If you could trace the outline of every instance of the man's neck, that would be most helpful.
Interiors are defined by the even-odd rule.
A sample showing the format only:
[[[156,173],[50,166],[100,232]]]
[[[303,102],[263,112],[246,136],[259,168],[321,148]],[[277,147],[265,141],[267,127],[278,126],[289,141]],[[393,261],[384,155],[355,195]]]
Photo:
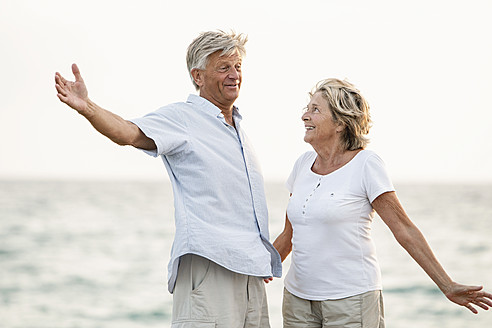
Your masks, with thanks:
[[[234,127],[235,127],[235,125],[233,117],[233,107],[232,107],[229,109],[225,110],[221,108],[221,113],[222,113],[224,117],[226,122],[230,125]]]
[[[226,122],[230,125],[234,127],[235,127],[233,117],[234,103],[230,103],[224,104],[219,102],[212,98],[205,95],[200,94],[200,97],[206,99],[213,104],[218,108],[219,108],[224,117]]]

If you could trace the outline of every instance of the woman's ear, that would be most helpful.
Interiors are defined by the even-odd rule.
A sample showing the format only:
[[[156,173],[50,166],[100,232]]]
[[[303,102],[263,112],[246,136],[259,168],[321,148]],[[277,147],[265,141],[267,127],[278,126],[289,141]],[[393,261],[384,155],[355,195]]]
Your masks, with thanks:
[[[345,128],[345,124],[341,122],[338,122],[337,125],[336,129],[336,133],[341,133]]]

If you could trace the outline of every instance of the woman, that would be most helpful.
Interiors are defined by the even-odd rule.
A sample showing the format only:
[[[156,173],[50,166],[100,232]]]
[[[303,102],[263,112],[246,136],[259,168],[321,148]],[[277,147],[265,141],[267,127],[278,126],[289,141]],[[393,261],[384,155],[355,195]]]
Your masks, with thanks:
[[[293,251],[290,269],[285,278],[283,309],[284,327],[384,327],[380,271],[370,233],[372,221],[376,211],[400,243],[451,301],[466,307],[474,313],[478,312],[473,305],[487,310],[492,304],[492,294],[484,292],[480,286],[465,286],[452,281],[438,262],[420,231],[408,217],[398,199],[383,162],[376,153],[364,149],[368,142],[367,135],[371,123],[368,104],[352,84],[335,79],[327,79],[318,83],[302,118],[306,129],[304,140],[312,146],[314,151],[303,154],[296,162],[287,183],[291,196],[287,210],[285,227],[274,243],[283,260]]]

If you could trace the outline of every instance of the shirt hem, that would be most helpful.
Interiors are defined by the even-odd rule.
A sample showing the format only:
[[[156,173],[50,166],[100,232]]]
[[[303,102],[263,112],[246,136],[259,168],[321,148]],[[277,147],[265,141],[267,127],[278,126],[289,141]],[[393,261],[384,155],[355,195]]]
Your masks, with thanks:
[[[236,269],[232,269],[216,260],[212,259],[206,255],[196,252],[186,252],[181,254],[172,260],[173,262],[172,267],[171,274],[168,280],[168,291],[172,294],[174,290],[176,280],[177,280],[179,261],[182,256],[189,254],[197,255],[215,263],[216,264],[232,272],[243,275],[256,277],[265,278],[272,277],[274,272],[273,268],[270,263],[270,273],[266,274],[262,274],[250,273]]]
[[[319,295],[315,296],[310,295],[294,291],[285,284],[285,288],[293,295],[300,298],[307,300],[316,301],[337,300],[346,298],[372,291],[382,290],[382,286],[373,286],[365,288],[358,290],[336,294],[320,296]]]

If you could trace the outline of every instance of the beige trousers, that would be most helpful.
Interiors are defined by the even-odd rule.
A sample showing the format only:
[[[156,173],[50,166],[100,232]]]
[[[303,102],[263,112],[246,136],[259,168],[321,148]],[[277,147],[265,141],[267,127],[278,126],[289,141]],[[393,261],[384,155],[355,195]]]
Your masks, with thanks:
[[[283,313],[284,328],[336,328],[385,328],[382,295],[381,291],[372,291],[346,298],[337,300],[315,301],[311,301],[299,298],[292,294],[284,288]]]
[[[270,328],[269,322],[265,284],[262,278],[244,275],[232,272],[202,257],[188,253],[180,258],[177,280],[173,294],[173,305],[172,328],[207,328],[211,327],[224,328]]]

